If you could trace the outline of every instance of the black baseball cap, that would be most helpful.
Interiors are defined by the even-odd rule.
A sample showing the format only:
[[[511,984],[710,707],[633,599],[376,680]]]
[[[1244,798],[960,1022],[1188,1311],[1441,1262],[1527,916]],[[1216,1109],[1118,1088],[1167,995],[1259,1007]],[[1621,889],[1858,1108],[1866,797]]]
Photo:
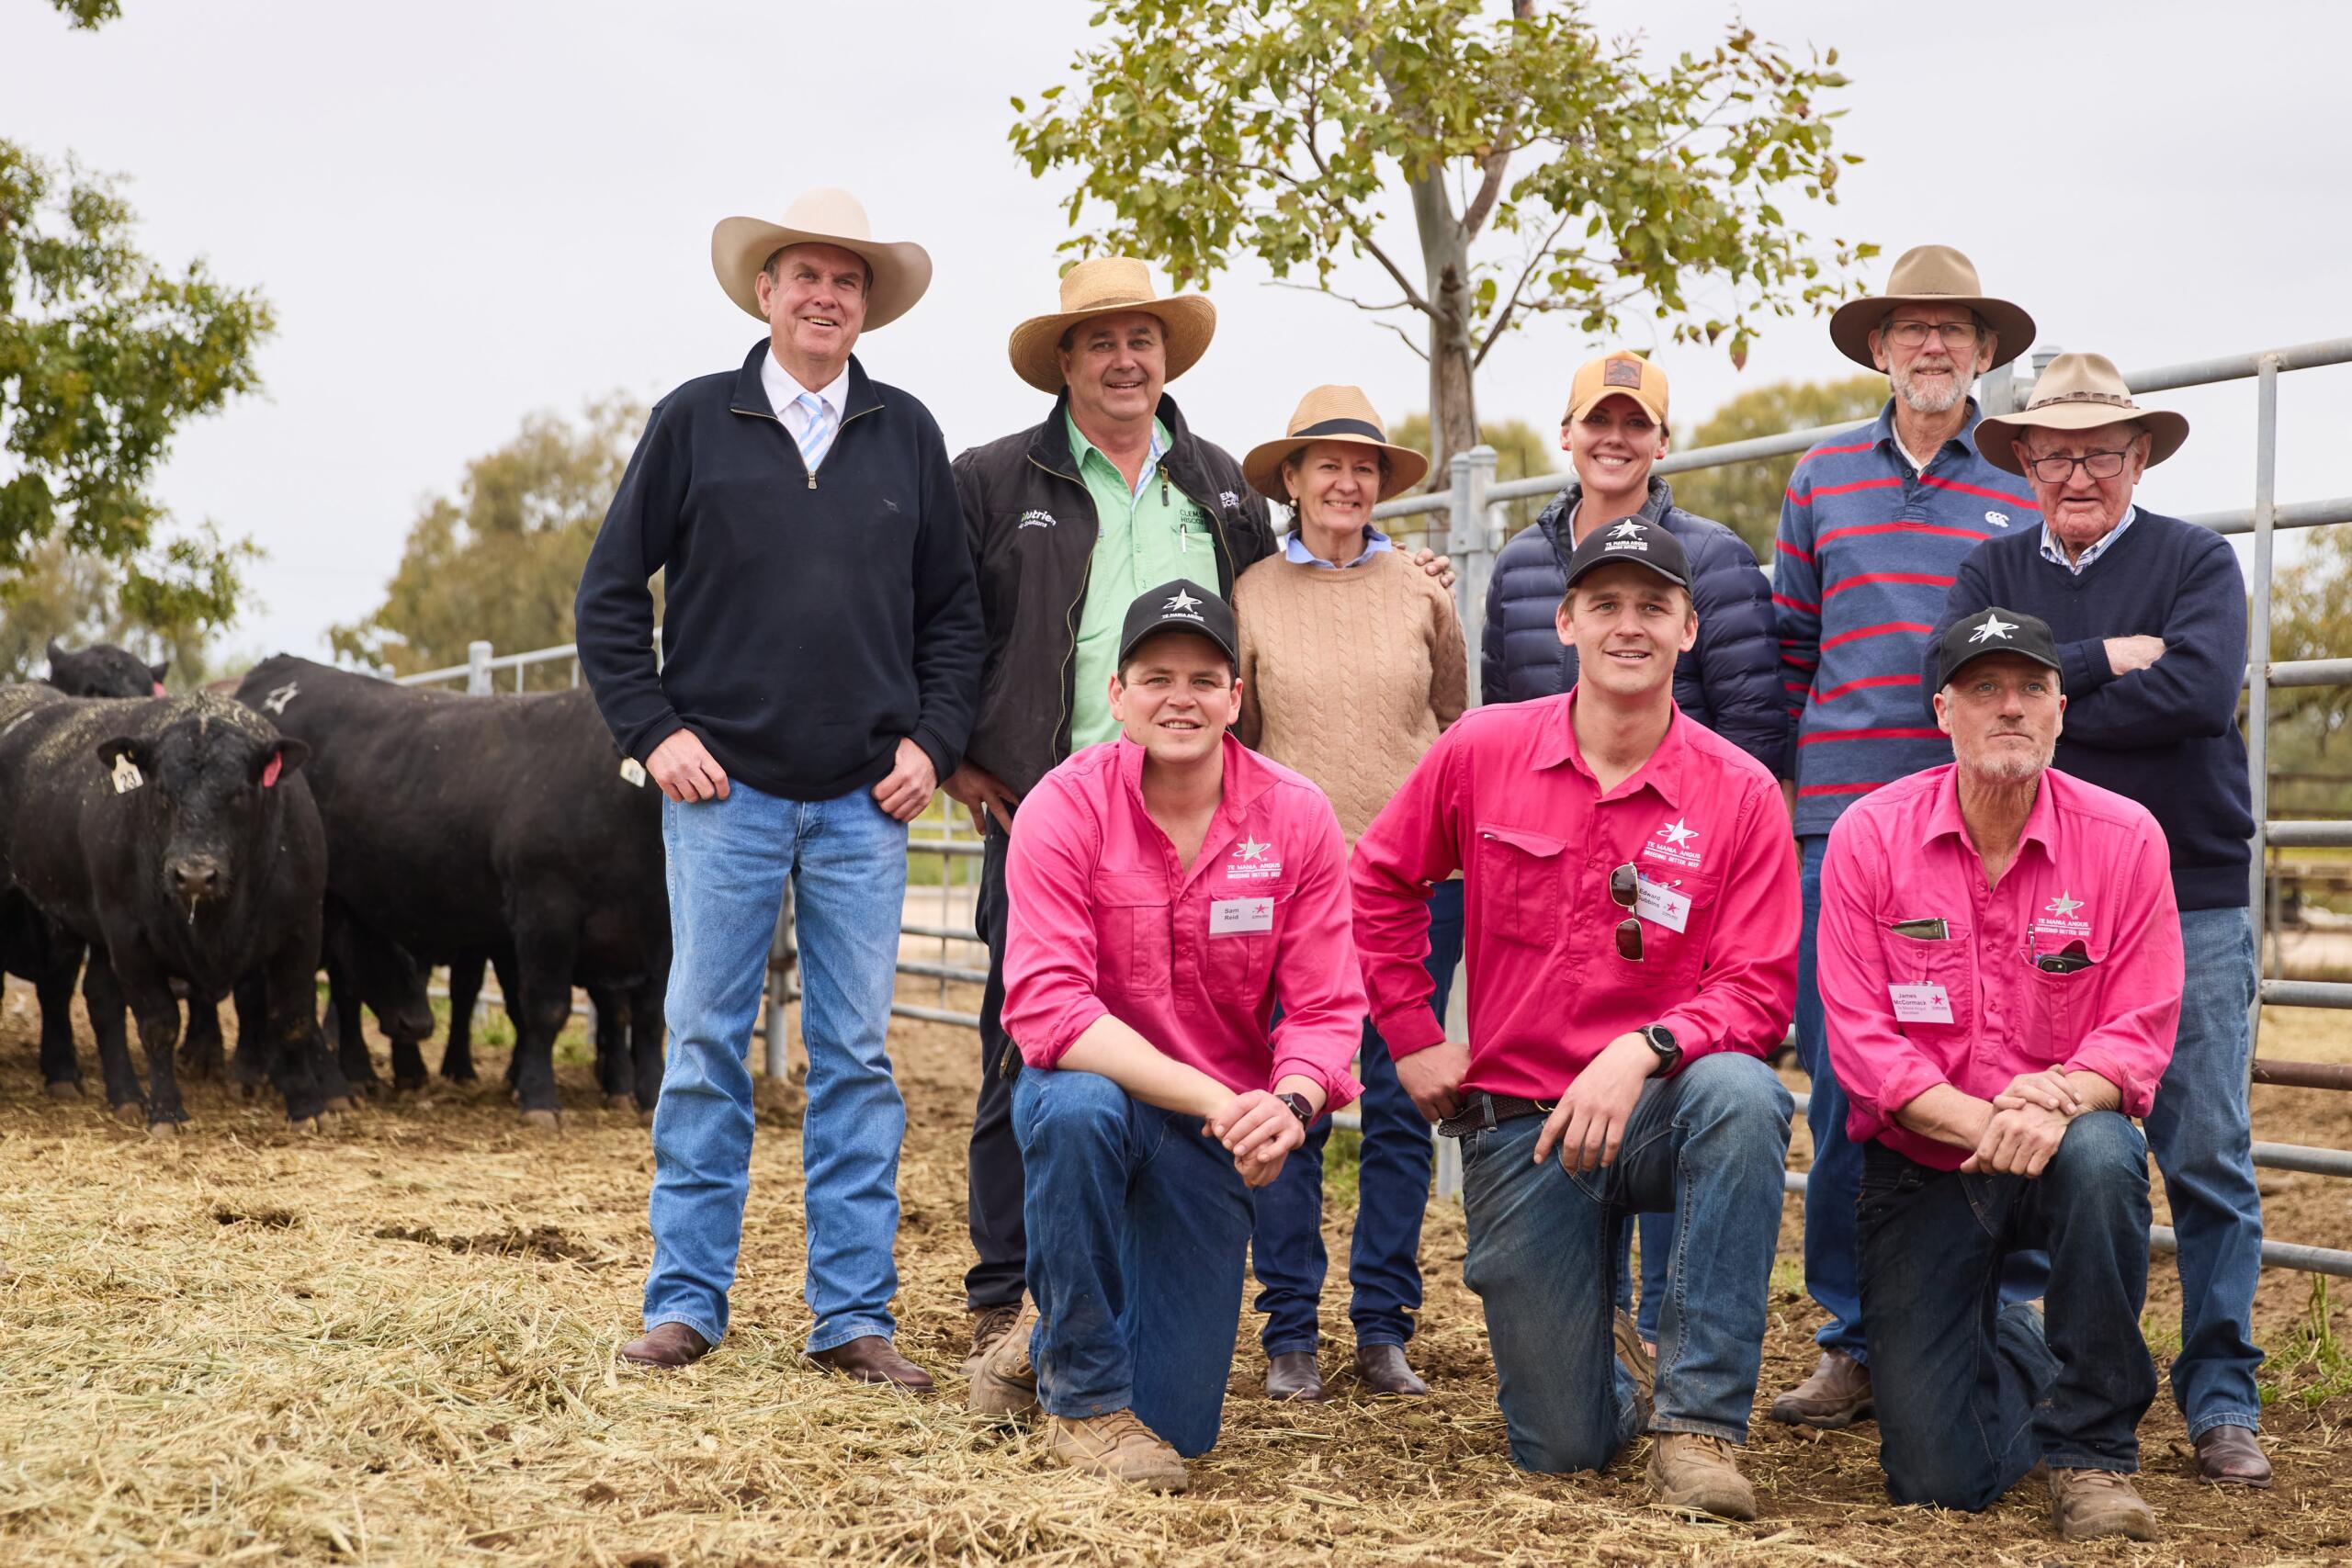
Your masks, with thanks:
[[[1148,591],[1133,600],[1125,617],[1117,662],[1124,667],[1138,645],[1163,630],[1189,631],[1210,641],[1238,668],[1238,641],[1232,610],[1215,592],[1189,580],[1175,580]]]
[[[1593,530],[1577,546],[1570,558],[1565,586],[1569,590],[1588,572],[1614,561],[1629,561],[1649,569],[1687,592],[1690,589],[1690,570],[1687,554],[1678,539],[1664,526],[1634,515]]]
[[[1938,646],[1936,688],[1946,687],[1967,663],[1989,654],[2007,653],[2021,657],[2063,672],[2051,628],[2045,622],[2030,615],[1995,606],[1959,620],[1945,632]]]

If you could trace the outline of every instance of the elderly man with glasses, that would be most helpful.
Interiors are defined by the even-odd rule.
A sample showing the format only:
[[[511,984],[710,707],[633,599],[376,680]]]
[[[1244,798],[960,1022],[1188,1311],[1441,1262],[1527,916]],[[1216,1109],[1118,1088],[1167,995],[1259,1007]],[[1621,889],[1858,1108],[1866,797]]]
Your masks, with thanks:
[[[2134,490],[2145,470],[2177,451],[2188,431],[2180,414],[2138,408],[2111,362],[2095,354],[2064,354],[2044,370],[2023,413],[1982,422],[1978,441],[1987,461],[2030,479],[2046,523],[2040,529],[1987,542],[1962,564],[1943,616],[1946,624],[1997,603],[2046,619],[2058,637],[2069,705],[2056,761],[2065,772],[2137,801],[2153,814],[2165,833],[2188,971],[2199,980],[2184,999],[2172,1057],[2145,1122],[2170,1201],[2182,1287],[2181,1344],[2169,1375],[2204,1480],[2267,1487],[2272,1469],[2256,1439],[2260,1408],[2250,1322],[2264,1228],[2252,1157],[2246,1073],[2258,966],[2251,922],[2251,777],[2235,711],[2248,658],[2246,590],[2234,551],[2214,532],[2137,507]]]

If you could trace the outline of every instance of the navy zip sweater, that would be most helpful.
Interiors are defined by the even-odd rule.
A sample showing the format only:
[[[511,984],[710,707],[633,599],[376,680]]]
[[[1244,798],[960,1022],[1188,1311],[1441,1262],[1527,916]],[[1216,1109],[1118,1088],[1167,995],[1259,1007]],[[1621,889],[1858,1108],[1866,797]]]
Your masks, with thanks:
[[[876,783],[891,770],[899,739],[913,738],[943,778],[957,764],[972,722],[983,643],[980,611],[949,459],[933,416],[907,392],[870,380],[853,356],[842,422],[813,479],[761,383],[763,338],[738,371],[692,379],[656,404],[593,547],[575,601],[576,638],[582,669],[620,750],[641,761],[671,733],[691,728],[727,773],[763,793],[801,800],[829,799]],[[656,668],[650,578],[664,573],[663,659]]]
[[[2078,575],[2041,556],[2041,527],[1990,539],[1965,558],[1928,648],[1930,671],[1922,687],[1933,689],[1932,660],[1943,630],[1962,616],[1994,605],[2031,614],[2050,624],[2060,652],[2062,690],[2068,700],[2053,764],[2070,774],[2122,795],[2147,807],[2165,832],[2178,908],[2184,910],[2247,907],[2250,897],[2252,818],[2248,757],[2235,713],[2247,666],[2248,613],[2245,584],[2235,553],[2221,535],[2143,508],[2108,550]],[[2167,650],[2153,666],[2114,676],[2103,645],[2108,637],[2161,636]]]

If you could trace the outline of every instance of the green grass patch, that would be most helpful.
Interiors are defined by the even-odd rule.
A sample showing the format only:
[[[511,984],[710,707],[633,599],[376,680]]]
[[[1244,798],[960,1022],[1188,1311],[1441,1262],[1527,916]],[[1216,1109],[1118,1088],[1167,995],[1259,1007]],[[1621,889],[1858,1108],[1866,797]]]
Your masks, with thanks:
[[[1324,1185],[1327,1202],[1338,1201],[1352,1208],[1360,1201],[1360,1168],[1362,1135],[1360,1132],[1334,1127],[1324,1152]]]
[[[2314,1275],[2306,1313],[2287,1338],[2271,1351],[2260,1383],[2263,1404],[2290,1402],[2312,1409],[2352,1392],[2352,1353],[2336,1336],[2332,1322],[2329,1276]]]

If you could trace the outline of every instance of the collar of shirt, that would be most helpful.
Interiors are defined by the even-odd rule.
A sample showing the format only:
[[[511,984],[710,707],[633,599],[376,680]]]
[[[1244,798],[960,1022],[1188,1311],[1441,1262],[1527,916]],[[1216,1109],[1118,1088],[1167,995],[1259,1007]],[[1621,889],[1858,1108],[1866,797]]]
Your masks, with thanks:
[[[1680,808],[1682,766],[1687,750],[1684,732],[1687,720],[1670,706],[1668,728],[1651,755],[1632,774],[1609,790],[1601,791],[1592,769],[1581,756],[1573,721],[1575,705],[1583,699],[1579,682],[1551,717],[1552,732],[1534,749],[1533,759],[1539,768],[1568,764],[1593,785],[1600,801],[1626,798],[1645,787],[1654,789],[1670,807]]]
[[[2120,521],[2098,541],[2084,549],[2079,558],[2070,560],[2053,535],[2045,517],[2041,529],[2040,550],[2042,559],[2064,567],[2072,575],[2078,575],[2109,549],[2132,525],[2136,516],[2136,505],[2129,505]]]
[[[1982,859],[1969,837],[1959,796],[1957,766],[1953,766],[1945,785],[1939,790],[1924,822],[1920,843],[1922,849],[1947,836],[1958,836],[1966,853]],[[2028,842],[2039,845],[2045,855],[2054,859],[2056,848],[2052,791],[2044,777],[2018,836],[2019,853]]]
[[[1320,566],[1331,570],[1344,569],[1313,554],[1303,542],[1299,531],[1295,529],[1284,536],[1283,547],[1286,559],[1294,564]],[[1363,548],[1356,557],[1345,563],[1345,567],[1360,566],[1376,554],[1393,550],[1394,547],[1390,538],[1368,523],[1363,528]]]
[[[1154,476],[1171,442],[1165,423],[1154,417],[1151,440],[1147,456],[1131,491],[1131,499],[1139,499]],[[1114,474],[1118,472],[1116,466],[1086,437],[1077,425],[1074,417],[1065,414],[1073,458],[1073,466],[1082,476],[1088,458],[1091,457]]]
[[[1923,473],[1941,452],[1930,453],[1924,463],[1916,458],[1904,445],[1896,432],[1894,415],[1897,400],[1890,396],[1873,427],[1874,439],[1883,448],[1891,449],[1914,473]],[[1958,443],[1973,457],[1978,453],[1974,433],[1983,413],[1976,400],[1972,395],[1967,400],[1967,415],[1962,429],[1946,444]]]
[[[760,365],[763,389],[777,416],[797,441],[805,431],[809,418],[808,411],[797,401],[808,389],[779,364],[772,349]],[[845,413],[848,369],[846,360],[842,370],[826,387],[813,390],[831,410],[835,430],[839,430]]]

